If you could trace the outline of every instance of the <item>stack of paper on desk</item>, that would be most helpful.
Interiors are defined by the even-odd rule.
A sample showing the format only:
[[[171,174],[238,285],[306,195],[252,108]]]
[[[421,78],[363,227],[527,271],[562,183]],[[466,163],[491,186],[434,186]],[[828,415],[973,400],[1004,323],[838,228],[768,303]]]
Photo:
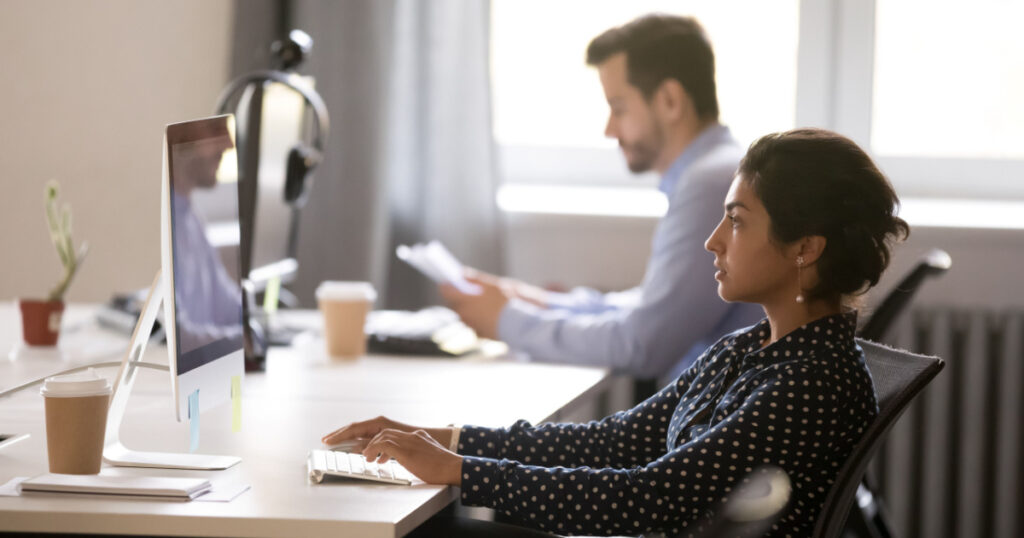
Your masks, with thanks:
[[[449,283],[461,292],[469,294],[480,294],[481,288],[465,279],[463,265],[439,242],[434,240],[426,244],[420,243],[411,246],[401,245],[397,247],[396,252],[397,256],[417,269],[436,282],[441,283]]]
[[[150,500],[162,500],[189,501],[211,490],[210,482],[202,478],[84,475],[75,475],[48,473],[23,481],[20,485],[21,492],[25,494],[33,493],[67,495],[71,494],[95,496],[107,496],[111,498],[134,498]]]

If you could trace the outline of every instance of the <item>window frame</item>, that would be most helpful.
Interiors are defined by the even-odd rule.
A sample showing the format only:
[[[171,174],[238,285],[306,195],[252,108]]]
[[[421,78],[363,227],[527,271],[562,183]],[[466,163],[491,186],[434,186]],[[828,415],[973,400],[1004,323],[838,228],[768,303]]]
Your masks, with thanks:
[[[869,151],[903,197],[1024,200],[1024,159],[956,158],[875,155],[871,150],[871,137],[874,78],[876,0],[799,0],[799,42],[797,54],[795,125],[820,127],[841,132]],[[643,188],[657,185],[657,177],[652,173],[636,176],[628,171],[617,147],[599,148],[543,147],[498,143],[499,168],[504,186],[523,184],[556,184],[561,186]]]

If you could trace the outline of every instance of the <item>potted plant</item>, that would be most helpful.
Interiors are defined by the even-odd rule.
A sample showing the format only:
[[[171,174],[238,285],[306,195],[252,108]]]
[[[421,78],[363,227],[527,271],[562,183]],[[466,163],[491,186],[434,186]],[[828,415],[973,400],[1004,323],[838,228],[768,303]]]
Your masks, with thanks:
[[[19,306],[21,311],[24,341],[27,345],[38,346],[54,346],[57,342],[64,308],[63,297],[73,278],[88,252],[88,245],[83,243],[76,253],[72,240],[72,222],[70,206],[68,204],[58,207],[57,199],[60,187],[56,181],[49,181],[45,188],[45,216],[48,224],[50,238],[55,247],[63,268],[63,277],[50,292],[46,300],[19,299]]]

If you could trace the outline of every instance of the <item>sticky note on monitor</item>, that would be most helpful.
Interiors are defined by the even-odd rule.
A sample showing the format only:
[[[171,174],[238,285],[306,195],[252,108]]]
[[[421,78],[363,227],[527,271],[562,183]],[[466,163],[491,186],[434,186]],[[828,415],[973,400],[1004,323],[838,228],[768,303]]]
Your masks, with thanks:
[[[232,432],[239,432],[241,429],[241,377],[236,375],[231,377],[231,394],[232,416]]]
[[[190,452],[194,452],[198,449],[199,439],[199,390],[197,389],[188,396],[188,411],[190,435]]]

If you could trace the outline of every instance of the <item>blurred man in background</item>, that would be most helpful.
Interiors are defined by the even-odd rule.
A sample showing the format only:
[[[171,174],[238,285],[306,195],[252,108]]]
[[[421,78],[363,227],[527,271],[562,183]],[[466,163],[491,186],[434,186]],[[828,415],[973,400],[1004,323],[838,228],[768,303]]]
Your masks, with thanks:
[[[699,353],[724,334],[759,321],[763,313],[754,305],[725,303],[717,296],[712,257],[702,246],[722,216],[722,203],[744,151],[727,128],[719,122],[713,49],[703,29],[694,18],[650,14],[602,33],[587,46],[587,63],[597,69],[610,110],[605,135],[617,139],[631,172],[638,173],[654,170],[661,175],[659,190],[669,198],[669,209],[657,226],[642,286],[626,291],[603,294],[591,289],[577,288],[568,293],[555,293],[518,281],[469,270],[469,277],[484,288],[479,295],[465,294],[443,285],[442,294],[462,319],[482,336],[505,340],[513,349],[527,353],[532,359],[609,367],[632,374],[639,379],[673,380]]]

